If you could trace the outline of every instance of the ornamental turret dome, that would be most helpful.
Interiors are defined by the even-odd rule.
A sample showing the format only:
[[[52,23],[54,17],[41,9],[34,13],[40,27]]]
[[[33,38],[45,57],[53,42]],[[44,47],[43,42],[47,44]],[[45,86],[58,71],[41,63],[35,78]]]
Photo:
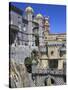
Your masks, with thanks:
[[[30,7],[28,7],[24,10],[29,13],[30,12],[34,13],[32,12],[34,12],[32,7],[28,6]]]
[[[43,19],[42,13],[41,15],[40,13],[36,15],[36,18],[38,19],[42,18],[40,19]]]

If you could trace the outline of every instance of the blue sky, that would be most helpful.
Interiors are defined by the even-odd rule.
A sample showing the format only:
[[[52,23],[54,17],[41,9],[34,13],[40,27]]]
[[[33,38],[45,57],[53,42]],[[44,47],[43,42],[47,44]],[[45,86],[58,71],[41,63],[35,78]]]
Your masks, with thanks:
[[[21,10],[25,10],[26,7],[31,6],[33,8],[35,15],[39,13],[40,13],[44,16],[49,16],[50,18],[50,32],[53,33],[65,33],[66,31],[66,6],[62,5],[55,5],[41,4],[27,3],[21,3],[17,2],[19,3],[15,2],[12,2],[13,5],[21,9]]]

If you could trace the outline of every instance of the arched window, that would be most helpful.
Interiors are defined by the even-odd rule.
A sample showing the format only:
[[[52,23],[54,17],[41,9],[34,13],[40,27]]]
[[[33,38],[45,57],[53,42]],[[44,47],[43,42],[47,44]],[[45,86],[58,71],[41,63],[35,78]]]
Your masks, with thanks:
[[[44,80],[44,85],[47,86],[48,86],[48,81],[47,83],[48,78]],[[51,84],[55,84],[55,80],[52,78],[50,78],[51,82]]]
[[[61,58],[65,53],[66,55],[66,48],[65,44],[62,44],[62,45],[59,50],[60,56]]]
[[[24,31],[26,31],[26,25],[24,23],[23,30]]]
[[[53,55],[54,51],[51,51],[51,55]]]
[[[51,77],[51,84],[55,84],[54,78],[53,80]]]

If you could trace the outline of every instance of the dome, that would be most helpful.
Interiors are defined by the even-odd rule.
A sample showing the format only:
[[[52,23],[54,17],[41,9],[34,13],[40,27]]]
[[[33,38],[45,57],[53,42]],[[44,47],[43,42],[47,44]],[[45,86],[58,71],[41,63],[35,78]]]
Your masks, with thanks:
[[[36,18],[39,19],[39,18],[43,18],[42,14],[38,13],[40,14],[37,14]]]
[[[32,8],[30,7],[31,6],[27,7],[25,11],[28,12],[34,12]]]

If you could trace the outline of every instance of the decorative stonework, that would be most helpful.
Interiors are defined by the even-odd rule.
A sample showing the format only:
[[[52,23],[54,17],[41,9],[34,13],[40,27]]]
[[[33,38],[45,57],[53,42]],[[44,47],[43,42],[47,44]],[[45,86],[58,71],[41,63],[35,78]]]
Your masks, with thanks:
[[[11,58],[10,67],[10,78],[11,84],[10,86],[15,88],[16,87],[23,87],[40,86],[61,85],[66,84],[66,81],[63,80],[65,80],[64,77],[66,77],[66,45],[66,34],[51,34],[50,31],[50,26],[49,17],[45,17],[45,19],[43,15],[40,14],[40,13],[33,17],[34,13],[34,10],[30,6],[25,9],[25,14],[26,14],[21,23],[21,26],[24,25],[26,29],[27,30],[23,30],[23,27],[21,31],[20,28],[16,28],[19,27],[19,23],[16,22],[19,22],[15,20],[18,20],[15,18],[19,16],[18,15],[17,13],[13,14],[15,13],[11,14],[14,16],[10,19],[13,20],[14,27],[10,27],[11,33],[13,37],[14,34],[14,39],[13,39],[11,44],[10,45],[10,60]],[[31,72],[29,73],[25,64],[24,65],[25,59],[26,57],[30,58],[31,62],[29,69],[31,66]],[[36,49],[35,56],[32,56],[32,51]],[[38,43],[36,46],[37,41]],[[10,26],[12,26],[11,23]],[[36,35],[37,33],[37,37]],[[20,34],[20,38],[19,36]],[[22,19],[22,16],[21,17]],[[16,19],[13,19],[14,18]]]

